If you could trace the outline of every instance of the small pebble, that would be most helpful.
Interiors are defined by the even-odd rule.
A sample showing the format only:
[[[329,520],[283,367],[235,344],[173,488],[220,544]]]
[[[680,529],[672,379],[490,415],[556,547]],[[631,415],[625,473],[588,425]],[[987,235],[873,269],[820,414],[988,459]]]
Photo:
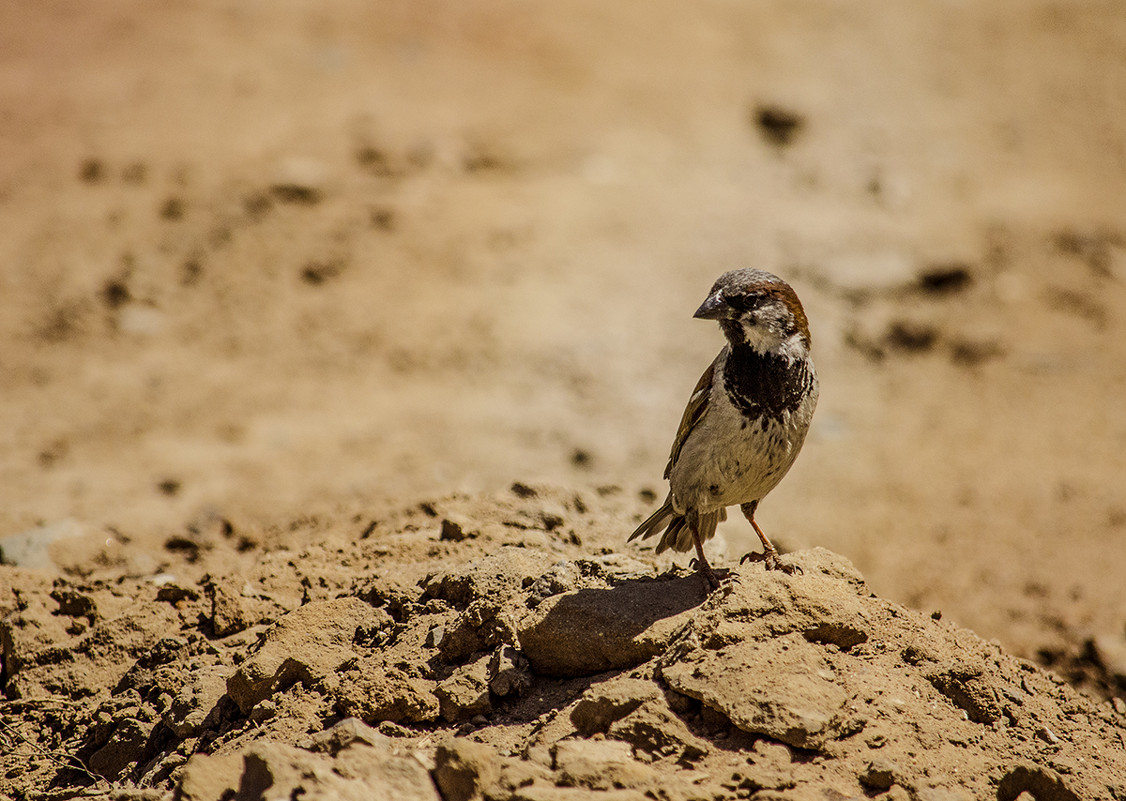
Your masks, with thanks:
[[[1054,745],[1059,743],[1060,741],[1059,737],[1050,729],[1046,727],[1042,727],[1037,730],[1036,735],[1044,741]]]

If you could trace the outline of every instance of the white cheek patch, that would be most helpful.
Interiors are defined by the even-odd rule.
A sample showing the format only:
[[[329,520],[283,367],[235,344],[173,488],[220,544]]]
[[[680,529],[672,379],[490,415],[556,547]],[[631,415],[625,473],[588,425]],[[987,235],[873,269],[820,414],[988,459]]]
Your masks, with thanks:
[[[781,354],[791,359],[803,358],[809,351],[800,333],[787,331],[785,325],[780,321],[760,318],[756,324],[744,319],[740,321],[745,344],[761,353],[773,352]]]

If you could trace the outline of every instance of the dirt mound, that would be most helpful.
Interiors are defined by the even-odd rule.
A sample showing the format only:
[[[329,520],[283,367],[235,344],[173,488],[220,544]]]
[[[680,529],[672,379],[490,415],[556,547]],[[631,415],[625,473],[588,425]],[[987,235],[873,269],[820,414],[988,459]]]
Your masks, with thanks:
[[[819,548],[789,555],[804,572],[791,577],[750,565],[728,571],[722,589],[706,597],[699,579],[682,568],[660,569],[649,551],[624,551],[621,539],[644,505],[614,489],[577,492],[518,486],[499,496],[446,498],[372,518],[348,511],[271,530],[242,532],[221,524],[191,542],[166,541],[163,561],[138,574],[128,545],[116,545],[115,560],[98,551],[64,576],[0,566],[3,664],[0,794],[10,798],[69,797],[89,791],[120,798],[253,799],[268,797],[450,799],[642,799],[890,797],[1036,799],[1126,798],[1126,709],[1090,699],[1045,672],[965,630],[874,596],[848,560]]]

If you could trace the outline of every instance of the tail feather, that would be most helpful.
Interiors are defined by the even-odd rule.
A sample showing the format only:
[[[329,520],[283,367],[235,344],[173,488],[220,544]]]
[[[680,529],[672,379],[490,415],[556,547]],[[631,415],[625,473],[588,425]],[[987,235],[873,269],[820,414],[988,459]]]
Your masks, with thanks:
[[[670,495],[661,506],[634,531],[629,540],[648,538],[665,529],[655,550],[657,554],[669,549],[680,552],[690,551],[694,546],[690,516],[675,513]],[[700,536],[702,542],[714,536],[718,523],[726,518],[726,510],[722,508],[711,512],[695,515],[695,526]]]
[[[670,521],[674,521],[677,516],[672,507],[671,493],[662,505],[633,532],[627,541],[632,541],[639,538],[646,539],[654,535]]]

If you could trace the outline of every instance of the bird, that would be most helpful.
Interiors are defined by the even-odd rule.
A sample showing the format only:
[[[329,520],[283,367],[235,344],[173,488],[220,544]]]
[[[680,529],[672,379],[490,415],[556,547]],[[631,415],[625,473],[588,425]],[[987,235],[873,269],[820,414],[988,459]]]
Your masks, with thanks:
[[[791,468],[804,443],[818,399],[819,383],[812,357],[808,320],[796,291],[783,279],[762,269],[735,269],[719,277],[693,317],[718,322],[727,342],[693,389],[674,440],[664,475],[670,490],[664,503],[633,532],[628,541],[661,534],[656,553],[671,549],[679,552],[696,551],[695,565],[710,590],[720,585],[703,551],[704,542],[713,537],[729,506],[738,505],[762,543],[763,553],[749,553],[739,561],[762,561],[766,569],[794,573],[800,570],[780,559],[777,550],[754,519],[760,501],[774,489]]]

